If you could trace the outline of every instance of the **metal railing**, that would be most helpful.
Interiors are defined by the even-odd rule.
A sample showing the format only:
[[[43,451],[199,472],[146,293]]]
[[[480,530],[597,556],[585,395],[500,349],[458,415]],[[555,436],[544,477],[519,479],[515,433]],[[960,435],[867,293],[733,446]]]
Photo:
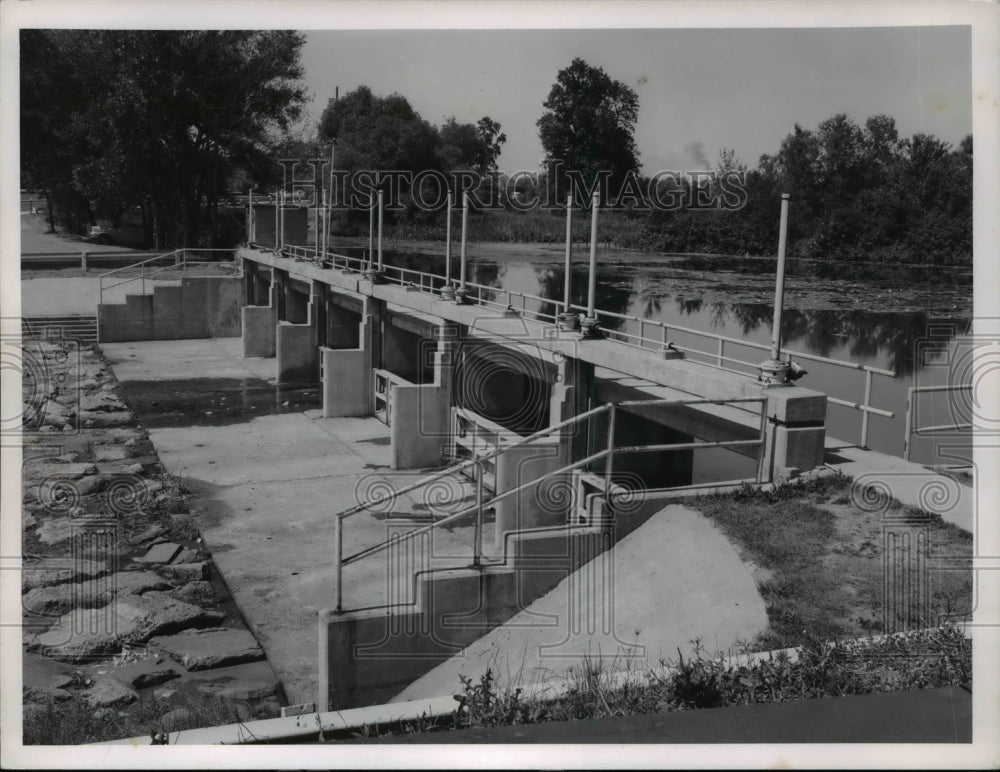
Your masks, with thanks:
[[[670,349],[682,352],[700,364],[756,379],[761,364],[726,355],[726,344],[742,346],[768,353],[771,348],[766,344],[731,337],[652,319],[648,319],[596,309],[598,319],[604,317],[615,321],[615,326],[601,326],[606,336],[637,348],[665,352]],[[827,395],[828,402],[861,412],[860,446],[868,448],[869,418],[871,414],[894,419],[895,412],[875,407],[871,404],[874,376],[896,378],[895,371],[788,349],[782,349],[783,354],[794,359],[815,362],[864,373],[863,398],[861,403]],[[670,339],[671,331],[695,336],[715,342],[715,350],[711,351],[677,344]],[[623,321],[639,325],[637,333],[615,328]],[[572,309],[586,312],[585,306],[571,305]],[[647,329],[654,331],[652,335],[647,335]]]
[[[373,415],[387,425],[391,425],[391,390],[394,385],[414,385],[405,379],[387,370],[375,368],[373,372]],[[381,418],[378,413],[385,413]]]
[[[660,352],[677,351],[701,364],[756,380],[760,371],[760,362],[752,362],[726,354],[726,346],[742,346],[770,354],[770,345],[709,332],[653,319],[596,309],[596,317],[609,323],[600,327],[606,337],[635,348]],[[896,371],[794,350],[782,349],[783,354],[794,359],[819,363],[864,374],[863,398],[858,402],[827,394],[828,402],[861,413],[860,447],[868,448],[870,415],[892,419],[896,412],[872,406],[873,377],[896,378]],[[466,301],[483,307],[504,311],[512,309],[526,318],[543,323],[557,324],[562,302],[515,290],[509,290],[466,281]],[[385,282],[411,287],[439,295],[448,280],[441,274],[382,265],[382,277]],[[284,251],[300,260],[308,260],[355,273],[364,273],[371,267],[366,257],[355,258],[329,253],[318,258],[313,247],[285,246]],[[709,350],[680,344],[671,339],[671,333],[696,336],[714,345]],[[570,310],[587,313],[586,306],[571,303]],[[460,287],[460,280],[452,278],[450,282],[453,288]],[[624,323],[633,325],[633,330],[620,329]],[[555,310],[551,313],[542,311],[548,305]]]
[[[904,435],[904,459],[910,461],[912,446],[911,440],[913,435],[932,434],[953,431],[967,431],[973,429],[970,422],[919,427],[913,425],[913,418],[915,402],[914,396],[923,393],[935,393],[972,390],[972,384],[959,384],[957,385],[922,386],[909,387],[907,393]]]
[[[760,483],[766,478],[765,457],[767,414],[765,396],[717,400],[705,399],[683,400],[639,400],[605,404],[541,430],[510,444],[500,444],[492,450],[435,473],[414,483],[362,502],[334,516],[334,579],[335,612],[343,611],[343,567],[372,556],[470,516],[475,516],[471,567],[477,568],[483,565],[483,531],[485,511],[505,499],[537,486],[546,480],[604,461],[603,470],[597,473],[604,479],[603,493],[606,504],[610,506],[619,487],[613,484],[614,458],[635,453],[721,448],[758,447],[755,482]],[[758,437],[752,439],[618,446],[615,441],[616,413],[621,409],[673,406],[726,405],[754,403],[759,404],[760,418]],[[471,471],[476,483],[476,500],[474,504],[430,524],[390,538],[345,557],[343,553],[343,530],[345,520],[374,507],[384,512],[401,496],[449,476]],[[606,415],[606,444],[602,449],[589,453],[585,457],[504,491],[487,495],[484,489],[484,465],[510,449],[536,443],[581,422],[588,421]],[[536,529],[523,529],[530,533]]]
[[[179,270],[182,276],[186,275],[188,270],[197,266],[220,265],[228,261],[198,261],[189,259],[189,253],[229,253],[233,258],[232,263],[234,272],[238,272],[240,263],[235,258],[235,249],[197,248],[183,248],[152,256],[145,260],[103,273],[99,277],[99,302],[104,303],[104,291],[133,282],[140,282],[141,294],[146,294],[146,281],[153,276],[166,272]],[[154,268],[152,264],[170,260],[167,265]],[[124,273],[134,271],[139,270],[139,276],[128,275],[122,278]]]

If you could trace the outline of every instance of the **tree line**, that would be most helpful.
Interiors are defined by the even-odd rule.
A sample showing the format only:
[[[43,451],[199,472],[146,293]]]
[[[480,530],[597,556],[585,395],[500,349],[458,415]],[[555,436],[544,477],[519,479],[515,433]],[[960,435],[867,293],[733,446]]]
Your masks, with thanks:
[[[515,211],[518,197],[548,183],[588,187],[601,179],[614,189],[635,179],[648,186],[633,135],[641,106],[635,90],[578,58],[558,73],[536,124],[552,178],[506,180],[496,167],[507,135],[489,115],[469,124],[451,117],[438,127],[422,118],[403,95],[378,96],[364,85],[328,103],[315,127],[295,133],[306,102],[300,57],[305,36],[291,31],[180,31],[22,30],[21,35],[21,186],[40,189],[47,199],[50,223],[78,233],[101,218],[115,225],[128,218],[140,220],[150,247],[232,245],[242,236],[242,222],[221,205],[231,190],[269,192],[282,181],[281,158],[328,158],[333,150],[337,170],[471,171],[483,176],[479,196],[508,208],[502,228],[516,239],[561,239],[560,217]],[[971,262],[972,140],[967,136],[956,148],[926,133],[902,139],[891,116],[873,115],[861,127],[840,113],[809,130],[797,124],[776,151],[749,169],[730,149],[720,152],[715,180],[743,179],[737,206],[656,208],[629,206],[605,219],[613,245],[657,251],[771,256],[776,248],[780,193],[793,197],[788,249],[792,255],[839,261],[867,260],[939,264]],[[403,190],[403,209],[390,217],[390,227],[440,226],[440,214],[413,205],[412,191]],[[342,213],[338,233],[366,227],[367,212]],[[686,202],[697,200],[688,179],[652,183],[676,186]]]

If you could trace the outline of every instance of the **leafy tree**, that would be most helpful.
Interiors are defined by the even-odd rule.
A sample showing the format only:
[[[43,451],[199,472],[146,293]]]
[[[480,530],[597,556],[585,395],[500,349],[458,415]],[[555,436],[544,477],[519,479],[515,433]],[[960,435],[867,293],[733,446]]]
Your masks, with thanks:
[[[297,33],[281,31],[190,31],[54,30],[37,32],[45,41],[33,40],[27,52],[22,48],[22,95],[32,100],[32,111],[22,125],[22,136],[36,124],[48,129],[46,140],[24,148],[21,165],[36,175],[56,164],[57,172],[46,176],[46,184],[76,192],[97,215],[118,218],[128,208],[140,207],[155,246],[196,245],[212,238],[218,227],[218,203],[234,174],[242,170],[253,176],[265,174],[275,136],[299,117],[305,97],[300,81],[299,53],[305,37]],[[61,82],[54,99],[29,94],[36,83]],[[57,163],[65,148],[71,148],[70,163]],[[44,44],[48,56],[33,55]],[[64,218],[72,221],[72,213],[63,207]]]
[[[608,76],[603,69],[592,66],[577,57],[569,66],[558,73],[556,81],[543,105],[547,111],[536,121],[547,161],[563,160],[564,171],[576,170],[582,173],[584,184],[591,185],[596,178],[599,170],[609,170],[611,189],[616,189],[629,171],[638,171],[639,161],[633,135],[639,108],[638,95],[629,86]]]
[[[501,129],[501,125],[488,116],[483,116],[476,125],[476,131],[480,144],[480,150],[476,166],[482,171],[497,169],[497,161],[507,138]]]

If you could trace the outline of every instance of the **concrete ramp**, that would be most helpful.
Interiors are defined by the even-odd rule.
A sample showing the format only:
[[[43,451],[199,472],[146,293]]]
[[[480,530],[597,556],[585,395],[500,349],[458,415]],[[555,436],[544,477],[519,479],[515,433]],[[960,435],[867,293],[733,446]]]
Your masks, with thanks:
[[[584,657],[604,659],[606,664],[627,655],[638,668],[657,664],[660,658],[676,658],[678,647],[686,654],[697,638],[709,652],[725,651],[740,641],[749,641],[767,626],[766,611],[752,576],[729,541],[707,518],[686,506],[670,504],[604,554],[593,559],[523,611],[420,678],[392,699],[396,702],[461,692],[460,674],[477,680],[490,667],[502,686],[542,682],[580,668]]]

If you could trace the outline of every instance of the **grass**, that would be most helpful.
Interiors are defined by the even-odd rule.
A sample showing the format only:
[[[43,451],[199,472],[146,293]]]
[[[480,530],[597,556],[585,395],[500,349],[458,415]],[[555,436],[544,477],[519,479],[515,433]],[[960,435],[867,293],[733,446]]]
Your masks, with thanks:
[[[971,556],[972,536],[932,516],[894,504],[880,516],[857,508],[850,499],[850,478],[835,476],[763,491],[747,487],[737,493],[701,497],[691,505],[715,522],[754,566],[758,587],[768,612],[769,629],[754,642],[753,649],[762,650],[798,645],[806,634],[824,640],[891,631],[903,627],[932,627],[944,621],[965,619],[972,611],[972,570],[933,570],[933,557]],[[889,565],[884,565],[883,542],[892,531],[926,534],[928,563],[926,595],[908,598],[909,604],[892,603],[895,613],[884,619],[884,578]]]
[[[609,665],[600,659],[584,660],[578,670],[566,679],[560,696],[549,701],[525,695],[523,688],[502,686],[490,668],[477,679],[463,678],[459,709],[450,719],[427,719],[382,727],[367,727],[357,735],[367,737],[380,735],[601,718],[872,693],[955,686],[972,683],[971,643],[960,628],[948,627],[847,642],[826,642],[810,637],[791,654],[783,651],[754,660],[707,657],[699,646],[686,660],[679,652],[677,660],[661,660],[659,667],[643,672],[631,669],[627,656]]]
[[[93,708],[84,698],[77,696],[62,700],[48,699],[24,704],[23,745],[73,745],[104,742],[130,737],[143,737],[197,728],[240,723],[256,717],[251,714],[245,703],[203,695],[197,699],[187,695],[181,696],[168,703],[154,698],[152,694],[143,694],[137,702],[123,708]],[[180,708],[184,711],[165,720],[166,715]]]

